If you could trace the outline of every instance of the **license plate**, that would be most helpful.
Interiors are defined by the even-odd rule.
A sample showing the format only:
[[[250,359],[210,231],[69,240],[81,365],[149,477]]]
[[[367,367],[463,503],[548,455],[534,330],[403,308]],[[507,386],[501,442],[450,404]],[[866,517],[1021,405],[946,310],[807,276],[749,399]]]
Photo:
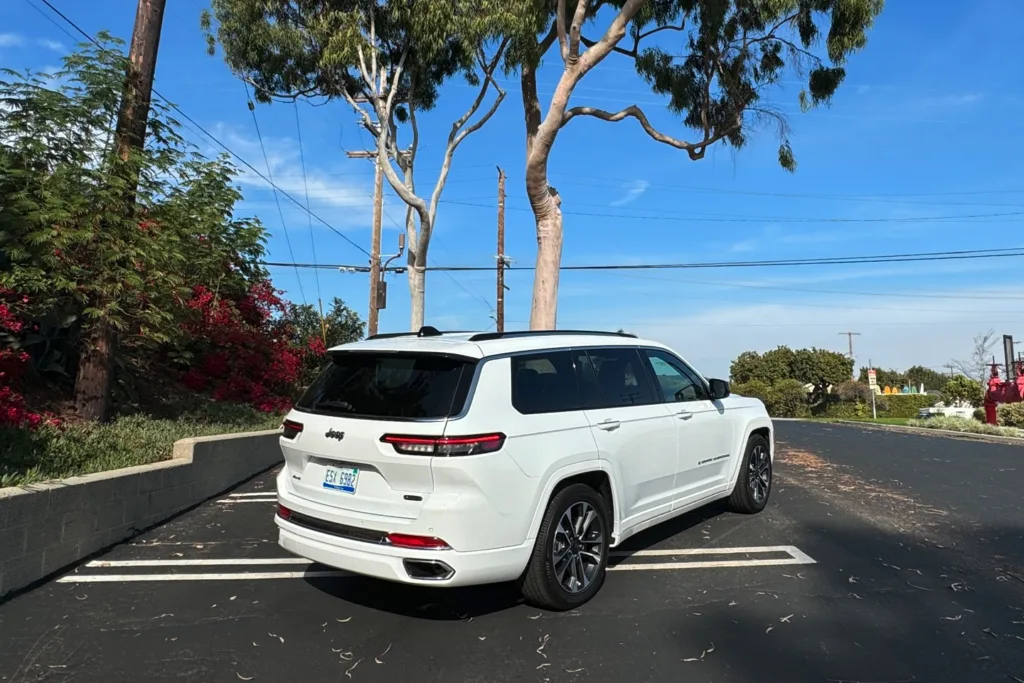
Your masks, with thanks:
[[[348,468],[326,467],[324,472],[323,487],[327,489],[339,491],[351,494],[355,493],[359,471],[357,468]]]

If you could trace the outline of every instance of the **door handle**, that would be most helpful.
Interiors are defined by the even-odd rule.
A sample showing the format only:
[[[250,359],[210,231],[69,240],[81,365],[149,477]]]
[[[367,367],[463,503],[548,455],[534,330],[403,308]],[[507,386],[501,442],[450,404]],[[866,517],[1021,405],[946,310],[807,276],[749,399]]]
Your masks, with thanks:
[[[620,421],[609,418],[602,421],[597,424],[598,428],[607,431],[611,431],[617,429],[620,425]]]
[[[693,414],[691,411],[683,409],[675,413],[678,418],[684,420],[688,420],[692,418]]]

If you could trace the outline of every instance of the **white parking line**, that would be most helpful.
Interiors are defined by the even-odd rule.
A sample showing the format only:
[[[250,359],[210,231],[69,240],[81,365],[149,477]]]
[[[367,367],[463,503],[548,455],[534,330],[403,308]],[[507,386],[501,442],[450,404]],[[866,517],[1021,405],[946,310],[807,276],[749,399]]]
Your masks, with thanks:
[[[285,558],[240,558],[218,559],[190,559],[156,560],[92,561],[86,564],[87,567],[107,568],[124,567],[166,567],[189,566],[240,566],[263,565],[287,565],[298,564],[309,565],[313,563],[308,560],[297,557],[289,557]]]
[[[240,493],[233,493],[229,494],[229,497],[234,498],[259,497],[266,497],[271,496],[276,497],[276,491],[266,491],[264,492]]]
[[[217,500],[216,502],[220,504],[252,503],[276,503],[278,502],[276,497],[257,498],[253,497],[249,498],[242,498],[230,498]]]
[[[788,558],[662,562],[658,563],[625,563],[607,567],[608,571],[647,571],[727,568],[816,564],[815,560],[794,546],[762,546],[758,547],[666,549],[635,551],[611,551],[611,555],[617,557],[655,557],[787,553]],[[128,582],[258,580],[344,577],[352,574],[341,570],[328,569],[311,571],[273,571],[221,573],[127,574],[70,574],[56,579],[62,583],[111,583]],[[282,558],[252,558],[91,561],[84,566],[91,568],[135,568],[225,566],[262,566],[289,565],[310,567],[313,563],[301,557]]]

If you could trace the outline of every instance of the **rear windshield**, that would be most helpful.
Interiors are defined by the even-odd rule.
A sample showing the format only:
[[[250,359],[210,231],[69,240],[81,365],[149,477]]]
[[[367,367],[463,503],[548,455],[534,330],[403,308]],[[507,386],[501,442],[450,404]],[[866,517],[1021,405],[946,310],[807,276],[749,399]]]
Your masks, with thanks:
[[[332,355],[331,362],[296,403],[296,408],[303,411],[357,418],[398,419],[420,419],[443,418],[458,414],[464,406],[476,361],[471,359],[433,354],[411,354],[343,352]]]

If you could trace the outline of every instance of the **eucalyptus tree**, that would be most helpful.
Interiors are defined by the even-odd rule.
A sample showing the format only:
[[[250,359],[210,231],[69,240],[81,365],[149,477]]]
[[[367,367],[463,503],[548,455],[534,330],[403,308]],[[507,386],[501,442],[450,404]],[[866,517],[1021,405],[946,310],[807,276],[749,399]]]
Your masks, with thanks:
[[[765,123],[774,124],[780,138],[778,161],[784,169],[795,171],[796,163],[783,114],[761,100],[763,93],[789,73],[806,79],[798,100],[803,111],[829,102],[845,78],[847,57],[867,44],[867,32],[882,9],[884,0],[522,0],[525,15],[545,17],[538,32],[527,36],[514,35],[509,51],[510,64],[519,68],[526,126],[526,190],[535,217],[538,247],[530,325],[534,329],[554,328],[556,320],[558,280],[563,244],[561,198],[548,181],[548,165],[559,131],[575,119],[589,117],[613,123],[633,119],[651,139],[684,152],[687,160],[700,161],[716,142],[739,148]],[[683,127],[695,133],[692,137],[657,129],[636,103],[612,112],[589,106],[569,106],[576,87],[612,53],[631,59],[637,75],[657,94],[666,96],[669,111],[678,116]],[[542,60],[554,49],[565,66],[546,108],[542,107],[537,89],[537,72]],[[605,29],[592,34],[598,23]]]
[[[516,3],[503,0],[284,0],[212,0],[212,13],[202,17],[211,53],[219,42],[229,68],[252,85],[259,101],[327,98],[346,102],[356,113],[360,125],[375,141],[377,159],[390,186],[407,207],[406,221],[412,330],[423,326],[427,256],[441,198],[457,148],[492,117],[506,95],[495,78],[512,36],[534,28],[532,15],[524,15]],[[415,170],[421,138],[416,114],[434,108],[444,83],[460,75],[475,91],[465,111],[454,120],[442,145],[440,168],[428,195],[416,189]]]

